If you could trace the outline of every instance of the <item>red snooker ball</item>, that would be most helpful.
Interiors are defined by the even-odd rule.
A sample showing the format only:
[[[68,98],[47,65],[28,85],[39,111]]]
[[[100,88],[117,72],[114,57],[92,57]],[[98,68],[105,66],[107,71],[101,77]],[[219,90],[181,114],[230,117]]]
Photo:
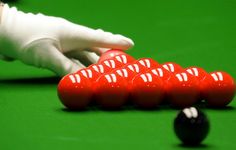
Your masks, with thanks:
[[[86,68],[82,69],[76,72],[79,74],[81,74],[87,78],[90,79],[91,83],[92,82],[96,81],[101,74],[102,73],[96,72],[96,71],[89,68]]]
[[[67,108],[73,110],[79,110],[86,109],[91,100],[93,92],[92,89],[92,85],[90,80],[84,76],[80,74],[76,73],[77,74],[69,74],[63,77],[59,82],[57,90],[58,96],[62,104]]]
[[[130,82],[133,78],[133,77],[137,75],[138,73],[134,71],[133,70],[126,67],[122,68],[119,68],[112,71],[112,73],[114,73],[125,78],[127,81],[128,82]]]
[[[204,92],[206,87],[204,86],[204,82],[205,78],[209,78],[210,76],[205,70],[199,67],[188,67],[190,68],[186,68],[185,71],[186,71],[192,75],[196,77],[196,79],[200,82],[199,87],[200,91],[200,95],[199,99],[201,100],[205,98],[203,98],[203,94]]]
[[[109,71],[111,71],[115,69],[120,68],[124,66],[125,65],[117,60],[113,59],[109,59],[107,60],[106,60],[102,62],[101,61],[101,65],[103,65],[103,66],[108,68]]]
[[[233,99],[235,95],[235,89],[236,91],[234,79],[227,73],[225,72],[218,71],[216,72],[210,73],[210,78],[206,78],[204,81],[204,85],[205,89],[204,94],[203,94],[206,101],[209,106],[214,107],[224,107],[228,105]]]
[[[191,106],[197,102],[199,98],[200,94],[199,86],[199,82],[196,78],[196,77],[188,73],[184,72],[181,73],[173,74],[168,81],[167,90],[168,95],[168,99],[171,105],[175,107],[179,107],[182,108]]]
[[[132,80],[137,74],[137,73],[126,68],[119,68],[114,70],[110,73],[113,73],[124,78],[128,83],[127,88],[128,91],[130,91],[131,85],[130,87],[130,83]]]
[[[98,74],[102,74],[110,72],[111,69],[109,69],[111,68],[105,65],[99,64],[93,64],[88,67],[88,68],[98,73]]]
[[[154,60],[150,58],[142,58],[138,60],[137,59],[137,63],[138,63],[145,67],[149,69],[156,68],[159,66],[159,63]]]
[[[172,74],[172,73],[165,69],[161,67],[156,67],[158,68],[152,69],[147,71],[147,73],[151,73],[159,77],[161,77],[159,78],[163,81],[164,85],[164,90],[166,94],[167,92],[167,87],[168,81]]]
[[[157,76],[150,73],[142,73],[135,76],[132,81],[131,88],[131,99],[136,106],[140,108],[146,109],[155,108],[162,102],[164,94],[164,90],[163,85],[164,87],[163,81]]]
[[[127,101],[127,99],[129,95],[129,93],[127,89],[127,82],[124,78],[113,73],[109,73],[111,74],[105,74],[101,76],[100,77],[96,82],[94,86],[95,86],[96,101],[99,106],[106,109],[120,109]]]
[[[118,55],[123,55],[121,54],[126,55],[127,55],[124,51],[120,50],[119,50],[111,49],[113,50],[109,50],[103,53],[100,57],[98,61],[98,63],[100,63],[104,61],[105,60],[110,59]]]
[[[110,73],[118,74],[117,75],[124,77],[127,81],[131,79],[130,77],[133,72],[126,70],[128,69],[123,68],[119,68],[114,70]]]
[[[146,72],[146,71],[149,69],[144,66],[138,63],[133,63],[129,64],[123,67],[123,68],[127,69],[127,71],[133,72],[129,74],[132,74],[133,76],[130,78],[134,77],[134,75],[137,75],[137,74]]]
[[[130,91],[130,85],[133,79],[137,74],[142,73],[144,73],[149,69],[144,66],[138,63],[132,63],[130,64],[129,64],[123,67],[122,69],[125,69],[128,73],[127,77],[126,78],[128,82],[128,86],[129,84],[128,88]]]
[[[114,59],[124,64],[126,64],[131,63],[135,61],[135,60],[136,59],[131,56],[127,54],[121,54],[116,56],[115,55]]]
[[[162,64],[162,67],[167,70],[173,73],[183,72],[181,71],[185,70],[178,64],[172,62],[169,62]]]
[[[184,70],[191,74],[195,76],[199,81],[202,81],[208,74],[205,70],[199,67],[191,67],[187,68]]]

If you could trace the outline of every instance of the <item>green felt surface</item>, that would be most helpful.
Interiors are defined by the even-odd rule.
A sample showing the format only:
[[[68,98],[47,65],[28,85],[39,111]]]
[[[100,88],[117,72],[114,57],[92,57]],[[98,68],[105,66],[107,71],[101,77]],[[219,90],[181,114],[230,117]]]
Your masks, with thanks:
[[[18,61],[12,62],[6,62],[0,61],[0,150],[17,150],[21,149],[28,150],[36,150],[55,149],[59,150],[78,149],[99,149],[103,150],[136,149],[163,149],[167,150],[178,149],[235,149],[236,109],[236,100],[233,101],[227,109],[220,110],[208,109],[204,109],[210,119],[211,127],[210,134],[200,147],[194,148],[184,147],[180,145],[180,141],[175,137],[173,130],[173,120],[178,110],[167,108],[163,108],[151,111],[145,111],[132,109],[128,109],[121,111],[114,111],[92,110],[81,112],[69,112],[64,109],[58,99],[56,91],[58,80],[51,72],[25,65]],[[149,57],[153,58],[161,63],[169,61],[174,61],[184,67],[193,66],[198,66],[202,67],[208,71],[222,70],[229,73],[236,79],[235,65],[236,51],[236,29],[236,21],[235,17],[236,13],[236,2],[232,0],[199,0],[197,1],[185,0],[176,1],[172,0],[156,0],[134,1],[118,0],[120,1],[96,0],[89,1],[75,0],[46,1],[21,0],[11,4],[26,12],[40,12],[49,15],[64,17],[73,22],[88,26],[94,28],[101,28],[105,30],[126,35],[134,40],[136,45],[128,53],[137,58],[145,57]]]

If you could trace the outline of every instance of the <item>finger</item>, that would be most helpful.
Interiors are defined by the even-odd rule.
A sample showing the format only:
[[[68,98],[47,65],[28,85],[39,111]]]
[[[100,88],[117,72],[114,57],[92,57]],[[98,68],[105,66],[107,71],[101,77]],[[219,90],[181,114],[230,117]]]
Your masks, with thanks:
[[[92,47],[94,48],[84,49],[87,51],[93,52],[97,54],[99,56],[105,52],[109,50],[111,50],[111,48],[104,48],[96,47]]]
[[[70,25],[66,26],[65,31],[63,36],[65,40],[67,40],[67,42],[66,42],[67,44],[69,39],[71,41],[68,43],[72,43],[77,44],[77,48],[99,47],[107,48],[120,49],[125,50],[130,48],[135,45],[134,44],[134,43],[131,39],[126,37],[122,35],[119,35],[113,34],[109,32],[105,32],[102,30],[101,29],[97,30],[74,24],[68,24]]]
[[[40,47],[36,49],[35,48],[36,58],[33,58],[35,62],[33,64],[39,67],[46,68],[56,73],[57,75],[62,76],[63,76],[69,73],[73,73],[84,67],[81,63],[75,62],[75,61],[68,58],[59,51],[56,47],[52,45],[47,45],[49,46],[44,47],[46,49],[42,49],[43,47]]]
[[[90,39],[91,46],[94,47],[99,47],[108,48],[119,49],[126,50],[134,46],[134,42],[130,39],[122,35],[117,34],[113,34],[109,32],[100,31],[96,31],[96,29],[92,35],[94,36]]]
[[[80,50],[76,51],[72,51],[66,54],[66,56],[71,57],[69,58],[74,58],[80,61],[83,65],[88,66],[92,64],[97,63],[97,62],[99,58],[99,57],[96,53],[88,51],[83,51]]]
[[[71,61],[79,66],[82,66],[78,69],[85,68],[85,64],[84,66],[78,59],[73,58],[69,58]]]
[[[69,73],[73,73],[79,70],[80,69],[84,68],[85,66],[80,63],[78,62],[80,61],[76,61],[72,59],[70,59],[68,58],[59,51],[54,47],[51,47],[50,52],[52,53],[48,56],[50,56],[50,61],[47,66],[48,68],[49,69],[53,71],[57,74],[61,76],[63,76]]]

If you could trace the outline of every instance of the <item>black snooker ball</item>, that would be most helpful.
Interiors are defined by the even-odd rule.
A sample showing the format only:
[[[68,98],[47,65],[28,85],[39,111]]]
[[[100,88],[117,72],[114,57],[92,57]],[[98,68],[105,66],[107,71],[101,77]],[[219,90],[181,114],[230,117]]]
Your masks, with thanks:
[[[192,145],[190,146],[198,145],[205,139],[208,134],[210,126],[209,121],[207,117],[203,112],[198,109],[194,107],[189,107],[191,108],[186,108],[180,111],[174,121],[174,129],[175,133],[179,139],[183,142],[184,145]]]

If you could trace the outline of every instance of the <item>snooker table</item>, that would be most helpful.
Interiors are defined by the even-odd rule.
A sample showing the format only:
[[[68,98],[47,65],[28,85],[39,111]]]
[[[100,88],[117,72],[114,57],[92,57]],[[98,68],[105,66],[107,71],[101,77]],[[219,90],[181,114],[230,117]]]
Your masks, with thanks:
[[[53,149],[57,150],[80,149],[100,149],[104,150],[133,149],[137,150],[150,149],[162,149],[166,150],[175,149],[236,149],[236,98],[225,109],[216,109],[202,108],[209,118],[211,127],[209,135],[202,144],[197,147],[187,147],[181,144],[174,134],[173,125],[174,118],[179,110],[165,107],[150,111],[134,109],[128,109],[117,111],[106,111],[98,109],[93,109],[85,111],[71,112],[65,109],[57,97],[57,84],[60,79],[49,71],[25,65],[19,61],[8,62],[0,61],[0,150],[42,150]],[[123,34],[132,38],[135,42],[135,47],[126,52],[136,58],[146,57],[150,57],[161,63],[172,61],[177,63],[184,67],[195,66],[201,67],[210,72],[217,70],[222,70],[228,72],[236,79],[236,29],[236,1],[232,0],[200,0],[196,1],[182,0],[178,1],[172,0],[157,0],[133,1],[121,0],[117,1],[99,0],[86,1],[78,0],[62,0],[58,1],[42,0],[38,1],[28,0],[20,0],[9,4],[16,6],[21,10],[35,13],[39,12],[50,15],[63,17],[73,22],[88,26],[94,28],[101,28],[107,31]]]

